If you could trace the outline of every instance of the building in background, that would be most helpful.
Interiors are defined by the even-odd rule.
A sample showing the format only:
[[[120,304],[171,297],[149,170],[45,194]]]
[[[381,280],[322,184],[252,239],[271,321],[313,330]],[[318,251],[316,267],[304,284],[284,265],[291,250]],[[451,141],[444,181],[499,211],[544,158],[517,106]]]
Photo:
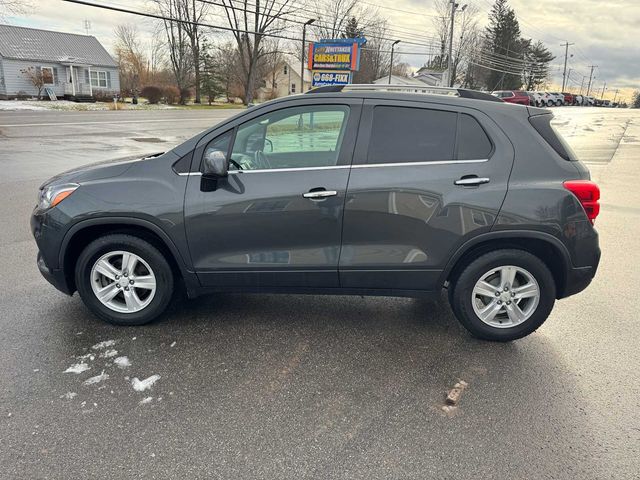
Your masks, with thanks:
[[[73,34],[7,25],[0,25],[0,99],[37,96],[38,90],[24,72],[30,69],[44,79],[45,86],[57,96],[76,101],[90,101],[96,98],[107,98],[120,92],[118,65],[96,38],[92,36]]]
[[[267,72],[262,79],[257,92],[257,97],[258,101],[265,101],[290,95],[300,93],[300,64],[297,65],[289,59],[283,59],[274,68]],[[304,72],[304,92],[308,91],[311,87],[311,74],[305,67]]]

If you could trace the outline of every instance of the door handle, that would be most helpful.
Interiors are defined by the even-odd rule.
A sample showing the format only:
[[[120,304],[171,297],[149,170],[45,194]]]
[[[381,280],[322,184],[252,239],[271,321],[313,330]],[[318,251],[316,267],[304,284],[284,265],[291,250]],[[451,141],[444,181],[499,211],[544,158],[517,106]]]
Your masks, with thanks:
[[[486,177],[469,176],[465,176],[460,179],[455,181],[454,184],[460,186],[477,186],[483,184],[489,183],[490,179]]]
[[[313,200],[320,200],[328,197],[335,196],[336,196],[338,192],[337,191],[323,190],[314,190],[303,194],[303,197],[306,198]]]

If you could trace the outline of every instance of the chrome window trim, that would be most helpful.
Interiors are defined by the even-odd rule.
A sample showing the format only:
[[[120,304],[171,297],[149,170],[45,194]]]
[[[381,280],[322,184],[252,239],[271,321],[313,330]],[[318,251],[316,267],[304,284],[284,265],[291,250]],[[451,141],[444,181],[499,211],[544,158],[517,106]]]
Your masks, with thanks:
[[[229,170],[228,173],[231,174],[260,173],[277,172],[307,171],[325,170],[347,169],[351,167],[350,165],[336,165],[334,166],[305,167],[289,168],[260,169],[244,170]]]
[[[446,165],[453,164],[485,163],[490,159],[472,159],[470,160],[452,160],[434,161],[412,162],[384,163],[367,164],[363,164],[353,165],[352,168],[363,168],[386,167],[414,166]]]
[[[354,168],[375,168],[390,167],[443,165],[458,164],[483,163],[490,159],[472,159],[470,160],[453,160],[435,161],[413,162],[386,163],[368,164],[346,165],[311,167],[288,168],[266,169],[240,170],[229,170],[228,174],[268,173],[304,171],[327,170],[345,169]],[[177,174],[180,176],[201,176],[202,172],[188,172]]]

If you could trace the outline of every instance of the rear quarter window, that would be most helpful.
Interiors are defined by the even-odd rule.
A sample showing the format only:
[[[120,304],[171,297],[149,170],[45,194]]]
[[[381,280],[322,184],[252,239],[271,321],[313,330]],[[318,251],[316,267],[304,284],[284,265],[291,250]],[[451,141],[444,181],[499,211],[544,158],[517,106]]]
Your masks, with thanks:
[[[467,114],[460,114],[458,126],[458,139],[457,160],[465,160],[488,159],[493,149],[493,146],[485,131],[475,118]]]
[[[553,114],[543,114],[529,117],[529,122],[548,144],[564,159],[568,161],[578,161],[577,157],[575,153],[552,124]]]

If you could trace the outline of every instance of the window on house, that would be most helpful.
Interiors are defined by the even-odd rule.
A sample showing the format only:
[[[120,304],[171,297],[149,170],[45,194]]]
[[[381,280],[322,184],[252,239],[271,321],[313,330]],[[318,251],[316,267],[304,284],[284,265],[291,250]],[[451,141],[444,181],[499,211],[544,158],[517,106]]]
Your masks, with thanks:
[[[46,85],[53,85],[54,83],[54,77],[53,68],[51,67],[41,67],[41,70],[43,79],[43,83]]]
[[[297,84],[293,83],[291,85],[291,93],[296,93],[296,85]]]
[[[106,88],[107,86],[107,75],[105,71],[91,71],[90,73],[91,87],[99,87]]]
[[[284,72],[283,72],[286,76],[288,73],[288,66],[286,65],[284,65]]]

